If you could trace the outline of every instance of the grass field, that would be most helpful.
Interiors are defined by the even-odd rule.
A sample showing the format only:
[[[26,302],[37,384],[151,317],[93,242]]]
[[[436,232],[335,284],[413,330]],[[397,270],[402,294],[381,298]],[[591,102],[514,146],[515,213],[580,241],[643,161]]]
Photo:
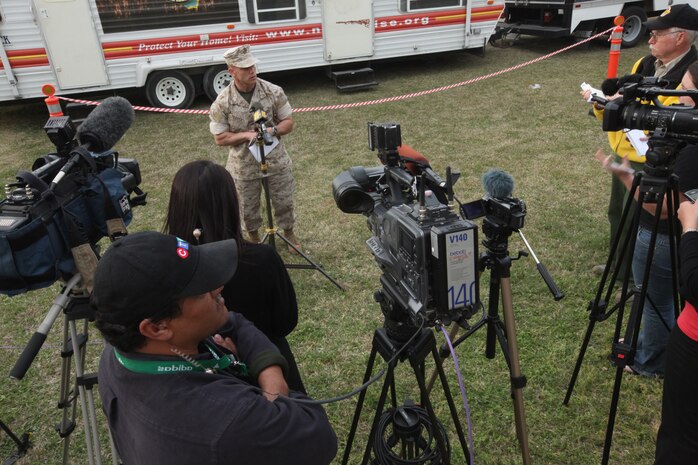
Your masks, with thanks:
[[[364,216],[343,214],[335,205],[330,188],[333,177],[351,166],[377,166],[376,154],[366,149],[366,121],[401,123],[403,141],[426,155],[439,174],[449,165],[463,172],[455,193],[464,202],[483,195],[480,177],[489,167],[506,170],[517,180],[514,195],[526,201],[528,211],[523,232],[566,296],[559,303],[554,301],[530,257],[513,262],[511,279],[521,365],[529,383],[523,392],[532,462],[543,465],[583,465],[600,463],[615,371],[608,361],[614,319],[596,326],[570,406],[561,405],[588,321],[586,308],[599,283],[590,271],[593,265],[605,262],[609,237],[606,210],[610,182],[592,155],[599,146],[609,150],[599,123],[588,115],[588,106],[579,96],[579,84],[584,81],[599,86],[607,68],[608,44],[591,43],[510,73],[423,97],[349,109],[295,114],[296,130],[286,139],[297,183],[298,234],[310,256],[346,287],[346,292],[339,291],[317,271],[291,270],[299,301],[300,321],[290,340],[311,395],[327,399],[359,385],[365,369],[374,330],[382,325],[382,314],[372,295],[379,285],[379,270],[364,242],[370,236]],[[566,41],[526,39],[508,48],[488,48],[484,58],[463,51],[374,65],[380,85],[362,93],[338,94],[321,70],[266,76],[285,89],[294,108],[378,99],[448,85],[491,73],[540,57],[570,44]],[[203,157],[224,163],[228,153],[214,145],[205,116],[138,112],[135,123],[116,147],[123,156],[138,159],[143,176],[141,187],[148,192],[148,206],[136,208],[130,231],[161,229],[171,180],[180,165]],[[475,464],[498,465],[522,463],[515,433],[507,367],[500,350],[492,361],[484,357],[485,331],[480,331],[456,348],[472,412]],[[33,446],[22,464],[61,463],[62,449],[56,432],[62,322],[59,318],[26,377],[19,382],[0,376],[0,418],[16,432],[33,431]],[[624,377],[611,457],[613,464],[652,464],[661,404],[661,381]],[[29,169],[33,160],[53,148],[41,129],[47,117],[43,102],[0,105],[0,178],[10,182],[19,169]],[[12,298],[0,296],[0,371],[7,374],[45,314],[60,287],[56,285]],[[340,440],[339,464],[356,403],[355,398],[325,407]],[[381,382],[370,388],[351,462],[359,463]],[[416,398],[416,384],[405,363],[397,368],[398,399]],[[86,463],[80,423],[70,446],[70,463]],[[621,73],[648,50],[641,46],[621,52]],[[91,328],[88,363],[93,368],[101,347],[97,331]],[[434,394],[439,416],[448,430],[453,430],[439,391]],[[14,444],[0,434],[0,457],[10,455]],[[487,304],[488,273],[481,275],[481,296]],[[526,246],[514,235],[509,246],[512,255]],[[452,390],[457,388],[452,362],[445,362]],[[135,104],[147,104],[137,94],[123,93]],[[466,463],[461,450],[455,449],[453,463]],[[205,110],[209,103],[200,98],[195,105]],[[295,260],[282,250],[285,260]]]

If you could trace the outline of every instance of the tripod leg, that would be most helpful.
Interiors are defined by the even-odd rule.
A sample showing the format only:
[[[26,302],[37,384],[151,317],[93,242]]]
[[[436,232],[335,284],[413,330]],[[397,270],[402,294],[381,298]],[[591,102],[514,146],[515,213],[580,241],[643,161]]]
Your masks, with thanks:
[[[634,180],[621,216],[617,234],[613,239],[606,265],[594,300],[589,305],[589,322],[563,402],[564,405],[568,405],[588,347],[594,327],[597,321],[602,321],[609,317],[613,309],[622,308],[624,302],[623,298],[619,307],[614,307],[611,311],[607,312],[608,305],[615,281],[620,270],[620,266],[618,262],[611,274],[610,269],[622,236],[622,232],[628,219],[629,213],[633,207],[634,196],[638,189],[643,173],[638,173]],[[624,239],[619,261],[620,263],[627,252],[631,250],[629,245],[632,234],[628,233]],[[625,297],[629,275],[627,273],[623,285],[622,296]],[[610,272],[611,276],[611,283],[608,287],[604,301],[602,298]],[[618,340],[620,326],[616,325],[614,336],[614,341]],[[637,231],[635,216],[632,224],[631,231]],[[622,309],[618,316],[622,318]],[[635,215],[639,214],[636,207]]]
[[[95,462],[96,454],[99,453],[99,446],[98,439],[94,436],[95,430],[93,428],[94,424],[90,420],[86,388],[78,381],[77,386],[82,414],[85,425],[85,438],[89,464],[93,465],[101,463],[101,458],[97,456],[97,462]],[[83,376],[82,369],[84,362],[84,352],[86,339],[84,334],[81,339],[78,335],[75,320],[70,320],[70,330],[75,362],[76,374],[76,379],[80,380]]]
[[[387,395],[389,386],[393,386],[394,390],[394,366],[392,363],[388,368],[378,403],[375,410],[375,413],[368,439],[362,462],[362,465],[367,465],[370,457],[371,448],[373,444],[374,436],[377,429],[380,418],[383,412],[383,409]]]
[[[367,390],[367,389],[362,390],[359,396],[356,407],[345,449],[342,461],[342,465],[347,465],[357,427]],[[375,360],[377,351],[374,345],[369,357],[365,374],[362,384],[365,384],[370,378]]]
[[[427,393],[430,393],[432,389],[436,379],[438,375],[438,368],[443,366],[445,359],[446,358],[442,358],[437,354],[435,361],[436,366],[427,384]],[[449,335],[449,340],[454,340],[458,334],[459,328],[458,324],[454,322]]]
[[[286,267],[290,269],[313,269],[318,271],[329,280],[338,288],[343,291],[346,289],[334,279],[318,264],[312,260],[300,249],[277,230],[273,233],[281,239],[308,263],[306,265],[300,264],[286,264]]]
[[[410,360],[412,366],[419,386],[420,394],[423,404],[426,409],[431,422],[434,427],[433,433],[440,451],[442,459],[442,464],[446,465],[450,465],[450,452],[446,444],[447,439],[441,435],[438,426],[438,420],[435,414],[427,392],[423,374],[420,370],[420,363],[411,357]]]
[[[61,422],[56,426],[56,430],[63,441],[63,465],[69,464],[69,455],[70,437],[76,425],[76,405],[72,397],[77,391],[77,386],[75,385],[71,388],[72,379],[71,374],[72,358],[75,355],[70,344],[69,335],[69,326],[68,319],[64,317],[64,322],[63,339],[61,357],[61,374],[60,395],[58,404],[58,408],[61,409]]]
[[[525,385],[525,377],[521,375],[519,360],[512,300],[510,277],[501,278],[502,301],[503,313],[508,344],[510,355],[510,370],[517,434],[520,444],[524,465],[528,465],[531,463],[528,442],[528,435],[523,400],[523,394],[522,390]]]
[[[456,429],[461,446],[465,455],[467,464],[472,465],[468,446],[467,445],[462,427],[459,419],[457,410],[449,387],[442,364],[438,362],[443,359],[440,358],[435,346],[432,350],[433,357],[436,364],[435,374],[438,374],[449,407],[454,425]]]

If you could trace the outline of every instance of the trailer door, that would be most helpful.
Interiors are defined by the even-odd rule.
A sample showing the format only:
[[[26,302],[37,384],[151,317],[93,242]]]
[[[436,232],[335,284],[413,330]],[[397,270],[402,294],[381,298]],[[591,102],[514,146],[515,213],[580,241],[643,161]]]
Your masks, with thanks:
[[[321,4],[322,8],[322,16],[324,47],[324,57],[326,61],[333,61],[374,56],[374,43],[373,39],[374,31],[373,2],[369,0],[323,0]]]
[[[97,86],[108,84],[108,80],[103,53],[91,14],[89,0],[33,0],[34,15],[43,37],[48,58],[56,77],[60,89],[66,89]]]

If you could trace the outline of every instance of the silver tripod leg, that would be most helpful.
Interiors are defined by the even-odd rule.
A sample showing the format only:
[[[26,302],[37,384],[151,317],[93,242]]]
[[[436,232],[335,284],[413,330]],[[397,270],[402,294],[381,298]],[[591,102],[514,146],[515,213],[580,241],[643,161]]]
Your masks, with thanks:
[[[82,345],[77,332],[75,320],[69,320],[69,327],[75,364],[76,384],[81,408],[85,431],[85,437],[88,456],[88,461],[90,465],[101,465],[101,451],[97,426],[96,415],[92,385],[81,382],[84,378],[84,364],[86,352],[87,320],[84,320],[84,341]]]
[[[506,277],[500,279],[501,287],[502,307],[506,334],[510,355],[510,373],[512,381],[512,395],[514,403],[515,423],[517,434],[519,441],[524,465],[531,464],[530,454],[528,442],[528,434],[524,408],[522,386],[515,386],[513,381],[521,379],[521,367],[520,369],[518,346],[516,336],[516,329],[514,316],[510,278]]]

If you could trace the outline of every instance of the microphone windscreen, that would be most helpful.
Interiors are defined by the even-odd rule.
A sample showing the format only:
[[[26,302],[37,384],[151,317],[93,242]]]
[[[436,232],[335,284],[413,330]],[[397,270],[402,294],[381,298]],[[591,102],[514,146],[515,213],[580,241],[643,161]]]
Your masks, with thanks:
[[[620,89],[619,80],[618,78],[610,78],[603,81],[601,85],[601,89],[604,95],[609,96],[615,95],[618,91]]]
[[[488,170],[482,177],[482,183],[486,194],[494,198],[502,198],[511,197],[514,189],[514,180],[512,176],[501,170]]]
[[[90,150],[94,152],[102,152],[106,150],[111,149],[126,132],[132,124],[135,118],[135,113],[130,103],[125,99],[121,97],[110,97],[106,99],[91,112],[80,126],[77,132],[77,137],[81,144],[88,145]]]
[[[619,86],[621,87],[627,84],[637,83],[641,82],[644,78],[644,76],[638,73],[634,73],[634,74],[625,75],[619,78],[618,81]]]

